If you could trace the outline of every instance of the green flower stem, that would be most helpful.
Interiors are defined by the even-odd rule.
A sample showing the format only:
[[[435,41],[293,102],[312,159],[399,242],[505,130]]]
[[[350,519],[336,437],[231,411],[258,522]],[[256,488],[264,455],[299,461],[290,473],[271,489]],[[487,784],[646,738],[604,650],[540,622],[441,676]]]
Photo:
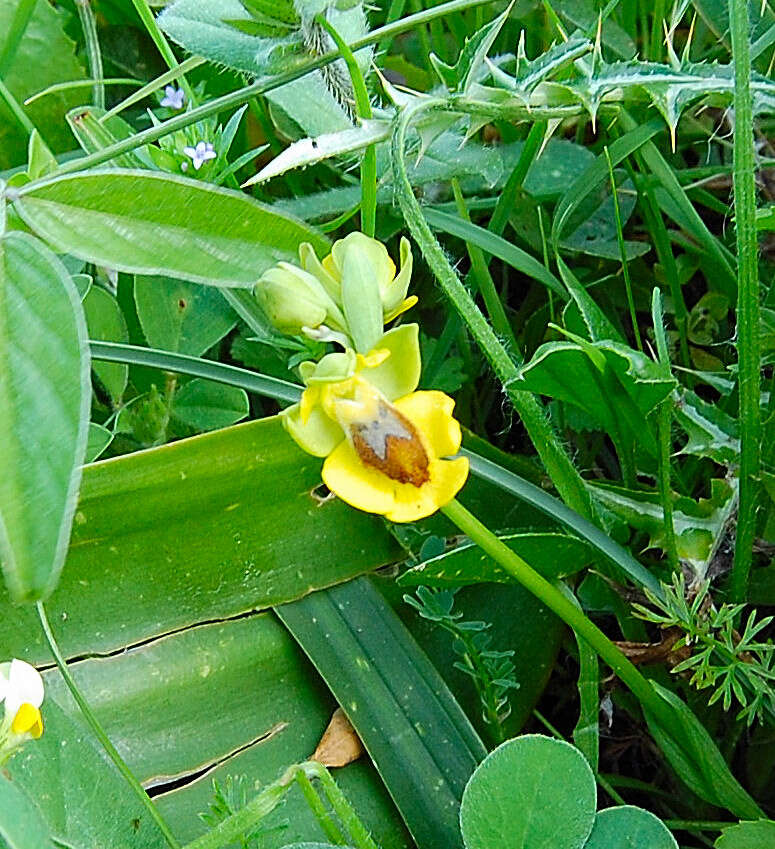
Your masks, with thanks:
[[[159,829],[171,849],[179,849],[180,844],[176,840],[169,827],[141,785],[110,740],[83,696],[71,675],[65,660],[61,653],[49,622],[42,602],[38,602],[36,606],[40,622],[45,639],[62,677],[83,715],[106,752]]]
[[[517,366],[463,285],[432,232],[415,197],[408,178],[405,155],[406,136],[409,125],[423,111],[445,106],[443,101],[427,100],[404,108],[397,118],[392,140],[392,156],[398,200],[408,228],[446,295],[463,320],[507,392],[509,398],[520,416],[552,482],[565,502],[583,516],[590,519],[593,515],[591,498],[583,480],[565,451],[549,423],[542,408],[532,394],[515,388],[519,377]]]
[[[635,696],[669,734],[675,726],[673,710],[634,665],[588,617],[559,589],[539,574],[455,499],[440,509],[455,525],[517,581],[551,610],[591,646]]]
[[[324,14],[319,14],[315,19],[331,37],[345,62],[352,82],[356,112],[359,119],[367,120],[372,118],[372,108],[363,75],[351,49]],[[376,145],[371,143],[364,151],[361,163],[361,230],[369,237],[374,237],[376,222],[377,188]]]
[[[94,82],[93,91],[93,105],[101,109],[105,108],[105,88],[103,80],[103,65],[96,24],[96,18],[90,0],[76,0],[75,4],[78,12],[85,41],[86,51],[90,74]]]
[[[257,95],[274,90],[330,63],[341,56],[338,48],[324,55],[300,62],[293,68],[269,79],[263,78],[249,85],[210,101],[184,113],[178,115],[93,153],[62,164],[58,170],[59,175],[81,171],[101,165],[125,153],[156,141],[169,134],[185,128],[201,120],[245,103]],[[352,43],[350,48],[354,53],[381,40],[415,28],[420,24],[436,18],[488,3],[493,0],[452,0],[379,28]]]
[[[38,0],[19,0],[7,31],[4,36],[4,42],[0,54],[0,78],[3,78],[12,64],[33,14]]]
[[[756,227],[755,167],[749,33],[748,0],[730,0],[729,9],[735,77],[734,112],[734,200],[738,262],[737,338],[738,346],[739,407],[741,446],[739,478],[739,506],[736,543],[730,585],[732,601],[745,602],[755,534],[761,447],[760,390],[760,319],[758,261],[758,243]]]
[[[357,849],[379,849],[354,809],[325,766],[314,761],[310,761],[300,766],[298,774],[313,777],[319,780],[332,808],[349,835],[350,840]]]
[[[165,62],[170,69],[176,69],[179,63],[164,35],[159,28],[154,15],[146,0],[132,0],[134,7]],[[184,76],[180,76],[179,80],[189,103],[193,105],[195,101],[194,92]]]

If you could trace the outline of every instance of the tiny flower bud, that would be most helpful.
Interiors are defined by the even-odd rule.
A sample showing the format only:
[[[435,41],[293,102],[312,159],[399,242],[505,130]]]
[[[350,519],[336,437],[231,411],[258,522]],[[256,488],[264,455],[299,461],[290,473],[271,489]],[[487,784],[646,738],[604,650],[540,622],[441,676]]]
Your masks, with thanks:
[[[344,329],[344,319],[339,309],[315,277],[302,269],[286,262],[281,262],[263,274],[256,287],[255,294],[271,323],[281,332],[291,334],[300,334],[304,328],[314,329],[324,323],[334,329]]]

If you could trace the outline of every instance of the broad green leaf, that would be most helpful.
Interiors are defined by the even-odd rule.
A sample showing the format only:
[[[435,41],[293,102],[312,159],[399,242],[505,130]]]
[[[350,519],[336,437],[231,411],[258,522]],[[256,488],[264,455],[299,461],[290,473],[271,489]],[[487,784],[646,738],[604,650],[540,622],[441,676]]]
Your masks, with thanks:
[[[167,845],[149,815],[104,753],[100,745],[81,721],[66,714],[51,694],[47,695],[42,707],[45,730],[41,739],[26,745],[22,753],[16,755],[7,767],[13,782],[35,800],[50,833],[55,838],[57,846],[96,847],[103,849],[162,849]]]
[[[502,569],[475,544],[465,543],[458,547],[422,562],[402,575],[399,580],[400,586],[459,586],[484,582],[512,583],[514,579]],[[499,534],[499,538],[545,577],[556,578],[574,574],[599,559],[586,541],[561,533],[540,531]]]
[[[137,275],[134,285],[134,299],[139,321],[148,344],[152,347],[167,351],[195,356],[200,356],[229,333],[236,323],[237,316],[219,292],[211,288],[167,277],[150,277]]]
[[[71,547],[61,583],[47,605],[52,621],[64,622],[59,637],[65,654],[107,653],[199,621],[231,617],[294,599],[317,588],[329,586],[399,559],[402,551],[379,519],[354,510],[338,500],[321,501],[315,491],[320,484],[320,462],[300,451],[286,433],[277,417],[253,422],[95,464],[85,469]],[[0,606],[0,657],[17,656],[34,662],[48,659],[34,612],[6,606]],[[128,598],[131,602],[131,616],[127,616]]]
[[[711,498],[694,500],[685,496],[673,495],[673,521],[679,557],[693,565],[699,574],[703,573],[719,536],[727,524],[736,505],[734,488],[725,480],[711,479]],[[659,494],[655,491],[631,490],[621,487],[596,483],[594,487],[595,496],[607,509],[636,529],[649,533],[649,546],[665,547],[663,512]]]
[[[252,286],[261,274],[279,260],[296,261],[299,242],[310,241],[320,255],[327,252],[328,242],[301,222],[271,210],[246,195],[176,176],[129,170],[97,171],[57,177],[24,186],[16,192],[14,207],[31,229],[59,250],[93,263],[132,273],[170,276],[215,286]]]
[[[0,558],[6,583],[13,601],[34,601],[45,597],[55,588],[66,553],[86,446],[90,393],[87,333],[80,299],[67,271],[45,245],[28,235],[12,231],[0,239],[0,441],[3,471],[0,477]]]
[[[92,286],[83,300],[83,305],[90,339],[95,341],[128,342],[128,332],[122,311],[115,297],[99,286]],[[128,382],[128,365],[116,363],[93,362],[92,369],[109,395],[115,407],[119,404]]]
[[[460,813],[460,823],[466,849],[555,849],[581,849],[590,835],[595,817],[596,789],[594,775],[580,751],[568,743],[540,735],[525,735],[504,743],[488,755],[472,776],[465,790]]]
[[[417,845],[455,849],[461,846],[457,813],[465,784],[486,750],[438,673],[367,578],[363,578],[276,608],[280,617],[321,674],[361,738]]]
[[[605,809],[597,814],[592,832],[584,849],[678,849],[678,844],[671,833],[657,816],[641,808],[627,805]]]
[[[689,437],[678,453],[710,458],[719,464],[732,465],[739,461],[740,449],[739,426],[737,420],[728,415],[718,405],[705,402],[691,390],[683,389],[676,399],[674,407],[674,417]]]
[[[559,254],[557,260],[558,270],[585,325],[590,341],[595,342],[606,340],[611,340],[622,343],[626,341],[576,277]]]
[[[224,386],[215,382],[199,379],[195,379],[183,385],[175,395],[171,411],[174,417],[196,430],[205,431],[228,427],[245,418],[249,413],[249,404],[247,394],[241,388]]]
[[[29,796],[7,777],[3,776],[0,780],[0,840],[7,849],[52,849],[49,830],[46,826],[39,809]]]
[[[733,775],[715,743],[705,728],[686,704],[675,694],[652,680],[652,686],[674,708],[674,718],[669,735],[646,709],[644,712],[651,734],[680,779],[699,797],[712,804],[728,810],[737,816],[753,819],[759,818],[762,814],[758,806]]]
[[[57,10],[48,2],[37,2],[23,38],[9,67],[0,69],[0,77],[19,103],[53,83],[85,79],[84,69],[76,58],[75,44],[63,29],[71,16],[61,8]],[[24,109],[50,148],[57,152],[72,149],[73,141],[64,119],[65,112],[77,104],[80,93],[63,91],[37,101]],[[27,137],[18,124],[10,119],[3,106],[3,117],[0,123],[0,170],[25,163],[27,149]],[[4,0],[0,5],[0,33],[7,34],[17,9],[24,0]]]
[[[113,433],[101,425],[90,421],[88,431],[88,436],[84,462],[90,463],[96,460],[107,448],[110,444],[113,438]]]
[[[540,346],[530,361],[521,368],[521,388],[577,405],[611,437],[618,451],[633,455],[637,447],[655,457],[657,447],[655,437],[645,417],[670,394],[676,384],[656,363],[638,351],[613,341],[590,343],[580,339],[573,342],[549,342]]]
[[[738,824],[724,829],[721,835],[715,843],[715,849],[762,849],[775,844],[775,822],[768,820],[760,820],[761,821],[742,822]]]
[[[197,814],[206,810],[212,798],[212,778],[247,776],[248,799],[258,786],[275,780],[290,764],[307,759],[322,735],[336,704],[291,637],[273,615],[265,612],[229,621],[197,625],[104,658],[83,659],[72,664],[73,673],[110,737],[138,778],[151,789],[164,816],[180,840],[190,840],[206,831]],[[336,779],[384,849],[405,849],[404,830],[372,766],[363,761],[336,772]],[[297,840],[322,840],[325,836],[296,789],[265,824],[278,829],[263,838],[262,849],[272,849]],[[73,716],[78,711],[55,669],[45,674],[47,690]],[[207,778],[196,781],[204,769]]]

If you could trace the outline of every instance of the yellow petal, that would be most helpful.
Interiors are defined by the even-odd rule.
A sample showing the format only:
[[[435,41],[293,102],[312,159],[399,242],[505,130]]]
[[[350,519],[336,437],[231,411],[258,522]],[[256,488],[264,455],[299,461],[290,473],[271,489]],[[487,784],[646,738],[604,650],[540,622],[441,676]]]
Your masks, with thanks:
[[[430,463],[430,480],[420,488],[410,485],[399,485],[394,506],[385,514],[387,519],[394,522],[412,522],[428,516],[451,501],[465,484],[469,470],[468,458],[463,457],[452,460],[435,460]]]
[[[398,304],[399,305],[384,316],[384,323],[386,324],[392,321],[400,315],[412,308],[418,301],[416,294],[408,297]]]
[[[384,514],[391,510],[396,501],[395,490],[400,487],[406,486],[392,480],[380,472],[364,465],[349,442],[345,439],[333,450],[324,463],[322,471],[322,478],[327,487],[345,502],[362,510],[379,514]]]
[[[425,438],[433,455],[443,457],[455,454],[459,450],[462,436],[459,424],[452,416],[454,400],[439,390],[415,392],[395,401],[394,406],[410,420]]]
[[[13,720],[11,726],[12,733],[17,734],[29,733],[33,738],[37,739],[42,735],[43,727],[41,714],[38,708],[28,703],[24,703],[20,707]]]

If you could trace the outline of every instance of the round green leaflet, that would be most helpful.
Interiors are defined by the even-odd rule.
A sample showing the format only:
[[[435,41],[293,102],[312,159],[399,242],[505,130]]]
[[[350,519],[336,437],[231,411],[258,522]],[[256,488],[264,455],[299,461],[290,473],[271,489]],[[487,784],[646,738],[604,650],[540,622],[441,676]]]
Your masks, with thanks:
[[[620,806],[606,809],[598,812],[593,829],[588,841],[585,845],[585,849],[678,849],[678,845],[674,837],[658,817],[646,810],[633,806]]]
[[[463,794],[460,815],[461,828],[466,849],[579,849],[584,846],[592,830],[595,818],[596,790],[594,775],[582,754],[570,744],[541,735],[525,735],[506,742],[490,753],[474,772]]]

